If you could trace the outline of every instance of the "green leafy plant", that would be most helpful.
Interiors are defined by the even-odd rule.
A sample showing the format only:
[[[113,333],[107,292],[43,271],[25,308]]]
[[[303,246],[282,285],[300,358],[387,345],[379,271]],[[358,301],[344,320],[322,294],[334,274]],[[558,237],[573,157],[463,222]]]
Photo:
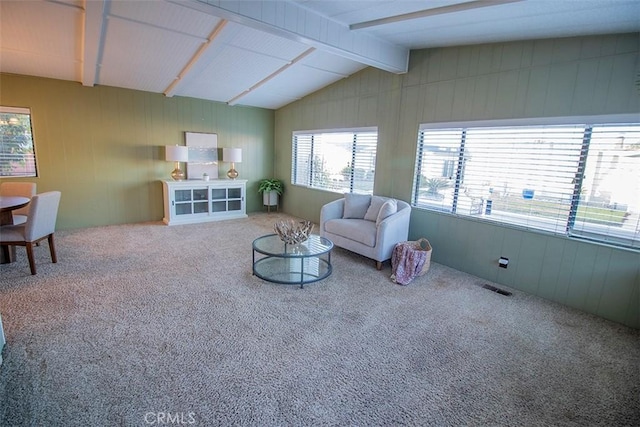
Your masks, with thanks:
[[[439,194],[440,190],[447,188],[451,185],[448,180],[441,178],[427,178],[425,184],[428,190],[428,194]]]
[[[275,191],[278,195],[282,195],[284,191],[284,184],[281,180],[277,179],[262,179],[259,183],[258,192],[262,194],[272,192],[270,191]]]

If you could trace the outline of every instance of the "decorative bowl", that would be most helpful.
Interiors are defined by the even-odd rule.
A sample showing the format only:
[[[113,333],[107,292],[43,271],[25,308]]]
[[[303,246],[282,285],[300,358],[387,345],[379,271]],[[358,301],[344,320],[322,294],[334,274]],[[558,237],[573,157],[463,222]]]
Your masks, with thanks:
[[[314,226],[312,222],[304,220],[304,221],[297,222],[291,219],[281,220],[276,222],[273,229],[283,242],[290,244],[297,244],[306,241],[309,237]]]

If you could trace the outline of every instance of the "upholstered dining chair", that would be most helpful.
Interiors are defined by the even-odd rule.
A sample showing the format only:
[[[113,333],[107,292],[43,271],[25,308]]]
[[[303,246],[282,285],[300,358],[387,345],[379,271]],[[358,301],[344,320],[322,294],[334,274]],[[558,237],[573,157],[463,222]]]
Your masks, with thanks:
[[[17,196],[26,197],[30,199],[36,195],[36,183],[9,181],[0,183],[0,196]],[[13,224],[21,224],[26,222],[29,212],[29,205],[25,206],[25,207],[12,211],[13,219]]]
[[[26,222],[22,224],[7,225],[0,227],[0,244],[12,246],[25,246],[32,276],[36,274],[36,269],[33,248],[34,244],[48,238],[51,257],[53,263],[57,263],[54,241],[54,235],[58,209],[61,196],[61,192],[57,191],[51,191],[32,196],[29,215]]]

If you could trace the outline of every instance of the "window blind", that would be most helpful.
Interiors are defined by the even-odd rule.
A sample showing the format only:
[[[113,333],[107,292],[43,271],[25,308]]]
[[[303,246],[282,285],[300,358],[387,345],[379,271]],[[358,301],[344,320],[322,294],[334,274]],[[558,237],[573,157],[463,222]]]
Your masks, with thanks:
[[[472,127],[441,129],[420,128],[419,132],[413,195],[414,206],[432,209],[554,233],[586,238],[639,248],[640,176],[640,128],[639,124],[619,125],[574,125],[487,127]]]
[[[0,106],[0,176],[21,177],[32,177],[37,176],[35,150],[32,134],[31,115],[29,108],[6,107]]]
[[[294,132],[292,142],[292,183],[294,184],[336,192],[352,192],[372,194],[374,181],[377,141],[377,129],[368,129],[306,132]]]
[[[292,183],[310,187],[312,171],[313,134],[303,134],[293,135],[293,149],[294,155],[292,163]]]
[[[373,194],[374,178],[376,165],[377,137],[377,132],[360,132],[354,134],[354,143],[352,153],[351,171],[352,175],[351,182],[351,192],[360,193]]]
[[[593,125],[591,132],[583,179],[578,196],[578,206],[574,222],[568,232],[572,235],[640,248],[640,125]]]

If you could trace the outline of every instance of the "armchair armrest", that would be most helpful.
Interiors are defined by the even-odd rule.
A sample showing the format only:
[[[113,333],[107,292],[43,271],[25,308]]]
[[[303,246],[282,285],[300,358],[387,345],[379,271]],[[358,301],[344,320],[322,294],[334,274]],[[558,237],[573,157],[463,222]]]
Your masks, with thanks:
[[[342,198],[326,204],[321,208],[320,217],[320,235],[323,236],[324,234],[324,225],[327,220],[342,218],[344,209],[345,200]]]
[[[376,245],[379,249],[382,260],[390,258],[393,249],[398,242],[405,241],[408,239],[408,234],[410,221],[411,207],[406,207],[393,214],[386,218],[378,224],[376,232]]]

